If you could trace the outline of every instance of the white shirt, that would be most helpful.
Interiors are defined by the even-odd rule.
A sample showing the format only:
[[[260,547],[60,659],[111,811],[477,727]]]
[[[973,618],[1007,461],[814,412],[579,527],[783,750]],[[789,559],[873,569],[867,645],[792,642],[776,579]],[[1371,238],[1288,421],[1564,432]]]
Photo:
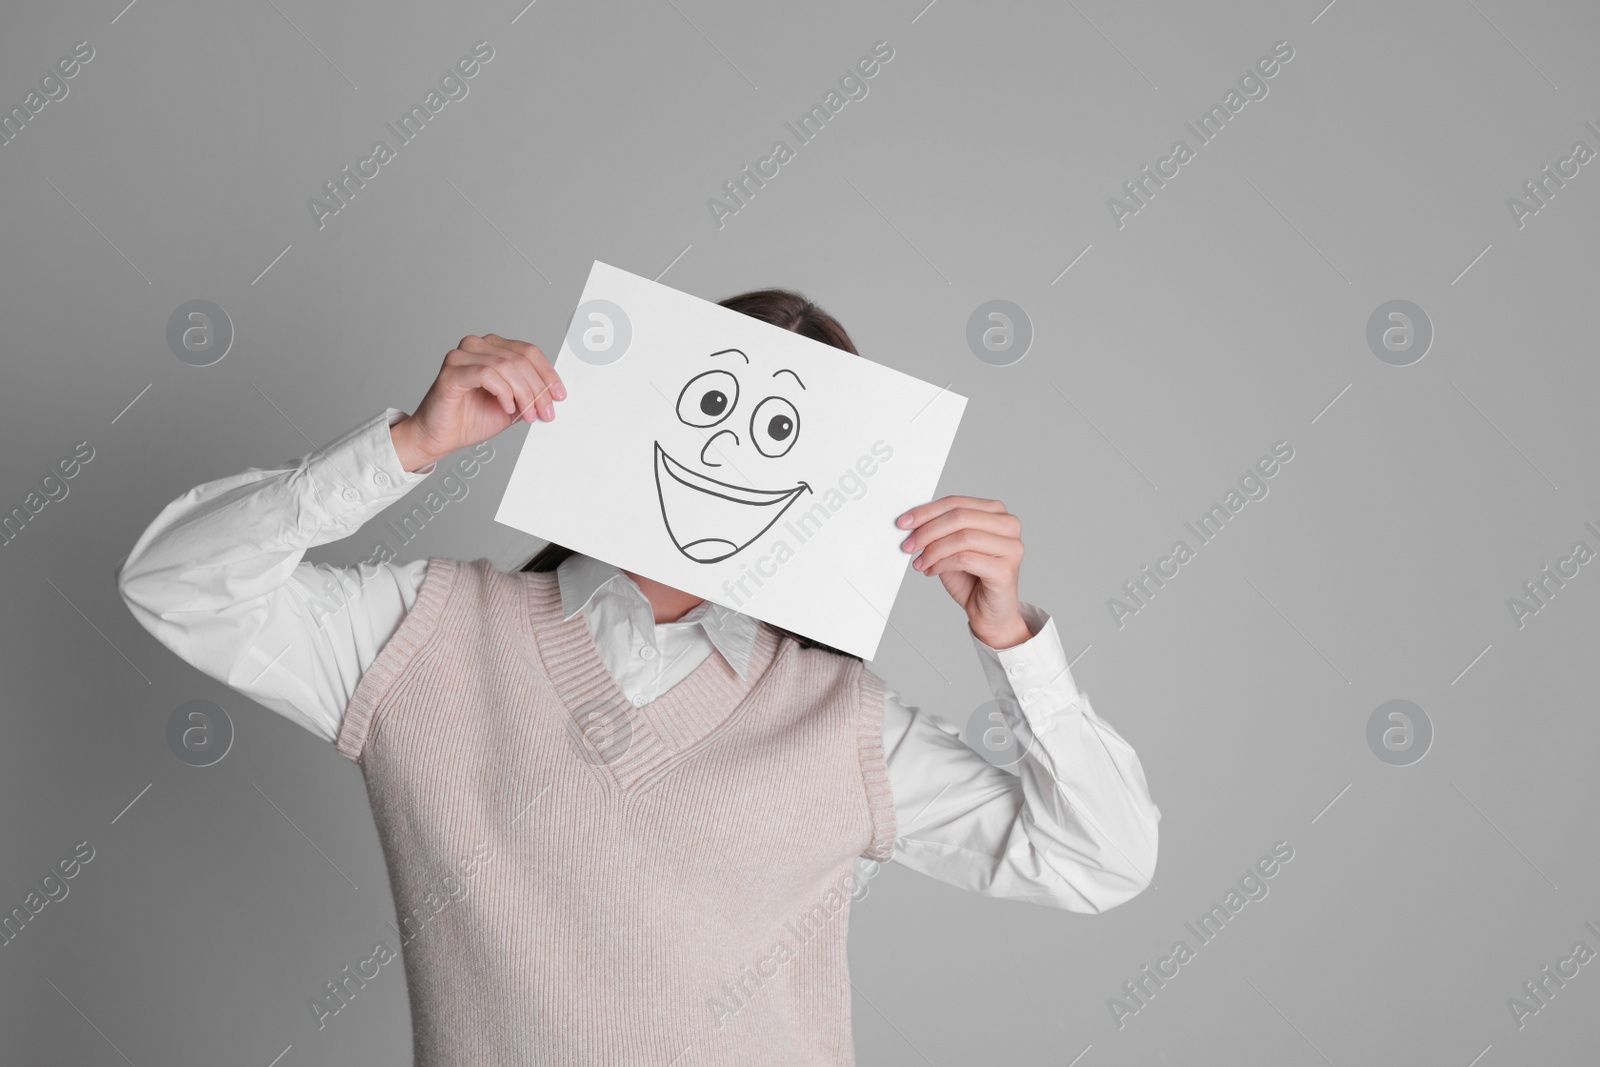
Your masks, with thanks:
[[[359,679],[411,607],[427,571],[427,559],[395,564],[384,558],[348,568],[302,561],[306,549],[350,536],[435,471],[404,471],[388,428],[405,413],[389,408],[290,468],[254,468],[195,487],[167,505],[140,537],[118,572],[119,589],[132,614],[155,638],[191,665],[332,743]],[[1030,603],[1022,606],[1032,639],[999,651],[972,637],[990,690],[1003,707],[993,727],[1032,741],[1011,769],[994,765],[967,745],[959,732],[885,691],[883,714],[884,749],[898,825],[893,861],[960,888],[1080,912],[1099,912],[1136,896],[1154,876],[1159,816],[1136,753],[1092,708],[1073,680],[1052,619]],[[582,611],[608,670],[639,707],[667,692],[709,655],[718,654],[743,675],[758,624],[754,618],[707,601],[676,622],[656,624],[648,601],[634,582],[611,565],[576,555],[557,570],[564,616]]]

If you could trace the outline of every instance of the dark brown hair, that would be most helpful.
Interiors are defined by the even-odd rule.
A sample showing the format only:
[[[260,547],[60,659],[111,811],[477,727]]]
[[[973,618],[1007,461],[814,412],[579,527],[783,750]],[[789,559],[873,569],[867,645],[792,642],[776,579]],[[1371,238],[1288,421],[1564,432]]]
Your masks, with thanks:
[[[720,302],[722,306],[855,355],[859,353],[842,325],[832,316],[801,294],[788,290],[771,288],[751,291],[730,297]],[[573,550],[551,542],[543,548],[520,570],[524,572],[554,572],[561,563],[574,554]],[[794,639],[804,648],[814,648],[855,659],[859,658],[836,648],[775,626],[778,632]]]

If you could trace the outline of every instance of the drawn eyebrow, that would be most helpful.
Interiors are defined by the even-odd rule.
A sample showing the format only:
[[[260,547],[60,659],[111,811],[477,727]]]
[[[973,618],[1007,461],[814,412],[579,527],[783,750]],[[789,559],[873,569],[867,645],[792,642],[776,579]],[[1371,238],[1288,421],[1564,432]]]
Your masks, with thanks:
[[[800,386],[803,390],[806,388],[796,373],[786,368],[775,372],[772,376],[776,377],[781,374],[786,373],[790,374]]]
[[[711,353],[710,356],[713,357],[730,353],[734,353],[740,355],[748,365],[750,361],[748,356],[740,350],[735,348],[731,348]]]

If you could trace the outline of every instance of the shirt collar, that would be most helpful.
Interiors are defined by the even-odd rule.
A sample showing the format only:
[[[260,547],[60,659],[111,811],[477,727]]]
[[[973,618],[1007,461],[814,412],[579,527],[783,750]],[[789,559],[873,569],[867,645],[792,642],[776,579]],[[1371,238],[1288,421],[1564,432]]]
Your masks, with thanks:
[[[614,565],[575,552],[557,567],[557,574],[563,619],[569,619],[586,609],[596,597],[617,597],[630,606],[643,605],[648,609],[648,600],[635,582]],[[706,600],[679,619],[679,623],[698,623],[712,644],[741,678],[746,676],[760,623],[751,616]]]

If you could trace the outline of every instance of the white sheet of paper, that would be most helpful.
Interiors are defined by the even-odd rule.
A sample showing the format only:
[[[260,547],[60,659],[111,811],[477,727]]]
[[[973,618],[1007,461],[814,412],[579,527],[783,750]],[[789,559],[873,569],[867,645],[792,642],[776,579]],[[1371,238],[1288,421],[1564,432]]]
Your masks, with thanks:
[[[556,362],[568,393],[553,422],[531,425],[495,517],[502,523],[868,659],[874,656],[910,556],[898,548],[906,535],[894,522],[908,508],[932,499],[966,402],[965,398],[890,368],[596,261]]]

